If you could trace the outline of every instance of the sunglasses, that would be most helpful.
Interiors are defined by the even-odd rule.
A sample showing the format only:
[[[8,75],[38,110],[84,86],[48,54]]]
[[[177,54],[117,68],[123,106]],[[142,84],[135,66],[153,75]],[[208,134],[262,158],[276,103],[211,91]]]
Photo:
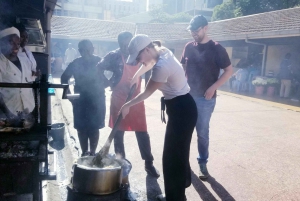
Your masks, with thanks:
[[[195,34],[200,32],[202,28],[203,30],[203,27],[201,27],[197,28],[199,29],[193,30],[189,30],[190,33],[195,33]]]

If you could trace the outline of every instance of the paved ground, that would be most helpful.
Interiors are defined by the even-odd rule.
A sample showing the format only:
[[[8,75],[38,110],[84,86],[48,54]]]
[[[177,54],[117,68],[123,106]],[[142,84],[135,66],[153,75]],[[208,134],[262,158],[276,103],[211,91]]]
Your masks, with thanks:
[[[192,169],[192,185],[185,191],[188,201],[209,200],[240,200],[244,201],[271,200],[281,201],[292,200],[300,200],[300,162],[299,158],[300,148],[300,126],[299,122],[300,114],[290,107],[265,101],[259,101],[247,97],[234,95],[230,93],[219,92],[216,108],[211,121],[210,157],[208,167],[212,177],[206,182],[200,181],[197,176],[198,168],[196,159],[197,155],[197,148],[196,133],[194,133],[191,146],[190,161]],[[47,185],[53,188],[48,190],[49,195],[48,199],[52,201],[66,200],[66,192],[65,188],[69,180],[72,162],[80,154],[78,150],[78,139],[73,125],[71,104],[66,100],[60,101],[62,91],[57,90],[57,96],[52,98],[53,117],[54,121],[64,121],[68,124],[64,146],[52,144],[53,148],[59,149],[59,168],[63,172],[59,174],[58,180]],[[155,196],[164,191],[163,180],[162,176],[157,180],[147,176],[144,170],[134,133],[127,132],[125,140],[126,153],[133,166],[130,178],[132,189],[137,195],[138,201],[154,200]],[[148,129],[151,136],[152,149],[155,160],[155,166],[162,172],[162,163],[161,159],[164,140],[165,125],[160,122],[160,92],[157,92],[145,102],[147,115]],[[101,135],[98,148],[103,145],[110,131],[109,127],[100,130]],[[109,106],[110,93],[107,89],[107,106]],[[56,195],[58,190],[59,188],[60,196]]]

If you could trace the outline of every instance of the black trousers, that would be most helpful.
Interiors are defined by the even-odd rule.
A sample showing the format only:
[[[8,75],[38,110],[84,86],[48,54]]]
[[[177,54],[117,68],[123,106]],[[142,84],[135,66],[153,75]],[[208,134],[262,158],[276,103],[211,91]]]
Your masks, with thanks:
[[[136,136],[140,152],[142,159],[145,160],[146,163],[150,165],[154,159],[152,154],[151,151],[150,138],[148,132],[143,132],[135,131]],[[126,131],[117,131],[114,138],[114,144],[115,152],[116,154],[120,154],[123,158],[126,158],[125,150],[124,145],[124,132]]]
[[[189,93],[185,95],[176,97],[170,100],[165,100],[168,118],[167,126],[166,130],[163,154],[163,170],[165,186],[166,201],[185,201],[185,188],[191,185],[191,170],[189,162],[190,145],[193,132],[196,124],[197,118],[197,108],[195,103],[193,99]]]

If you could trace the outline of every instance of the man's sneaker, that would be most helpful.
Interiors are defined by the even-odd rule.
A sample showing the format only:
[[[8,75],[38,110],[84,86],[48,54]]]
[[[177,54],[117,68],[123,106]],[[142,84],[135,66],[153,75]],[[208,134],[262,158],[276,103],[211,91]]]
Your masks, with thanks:
[[[206,164],[199,164],[200,167],[199,178],[204,180],[208,178],[209,175]]]
[[[121,191],[120,200],[123,201],[136,201],[135,195],[131,192],[130,187],[130,185],[128,184],[121,184]]]
[[[146,171],[148,175],[158,178],[160,177],[160,174],[158,170],[151,164],[152,165],[145,165],[145,171]]]

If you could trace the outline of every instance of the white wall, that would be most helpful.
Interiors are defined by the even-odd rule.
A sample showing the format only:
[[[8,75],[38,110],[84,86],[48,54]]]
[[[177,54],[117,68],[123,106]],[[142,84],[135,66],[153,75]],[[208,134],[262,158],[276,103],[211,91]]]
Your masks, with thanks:
[[[292,65],[295,66],[299,66],[300,64],[300,60],[299,56],[300,54],[299,49],[300,51],[300,46],[295,45],[295,46],[282,45],[279,45],[275,46],[269,46],[268,49],[266,64],[266,70],[265,72],[267,75],[268,71],[274,71],[274,75],[276,75],[279,73],[280,65],[281,62],[284,58],[287,53],[291,53],[292,56],[291,57]]]

